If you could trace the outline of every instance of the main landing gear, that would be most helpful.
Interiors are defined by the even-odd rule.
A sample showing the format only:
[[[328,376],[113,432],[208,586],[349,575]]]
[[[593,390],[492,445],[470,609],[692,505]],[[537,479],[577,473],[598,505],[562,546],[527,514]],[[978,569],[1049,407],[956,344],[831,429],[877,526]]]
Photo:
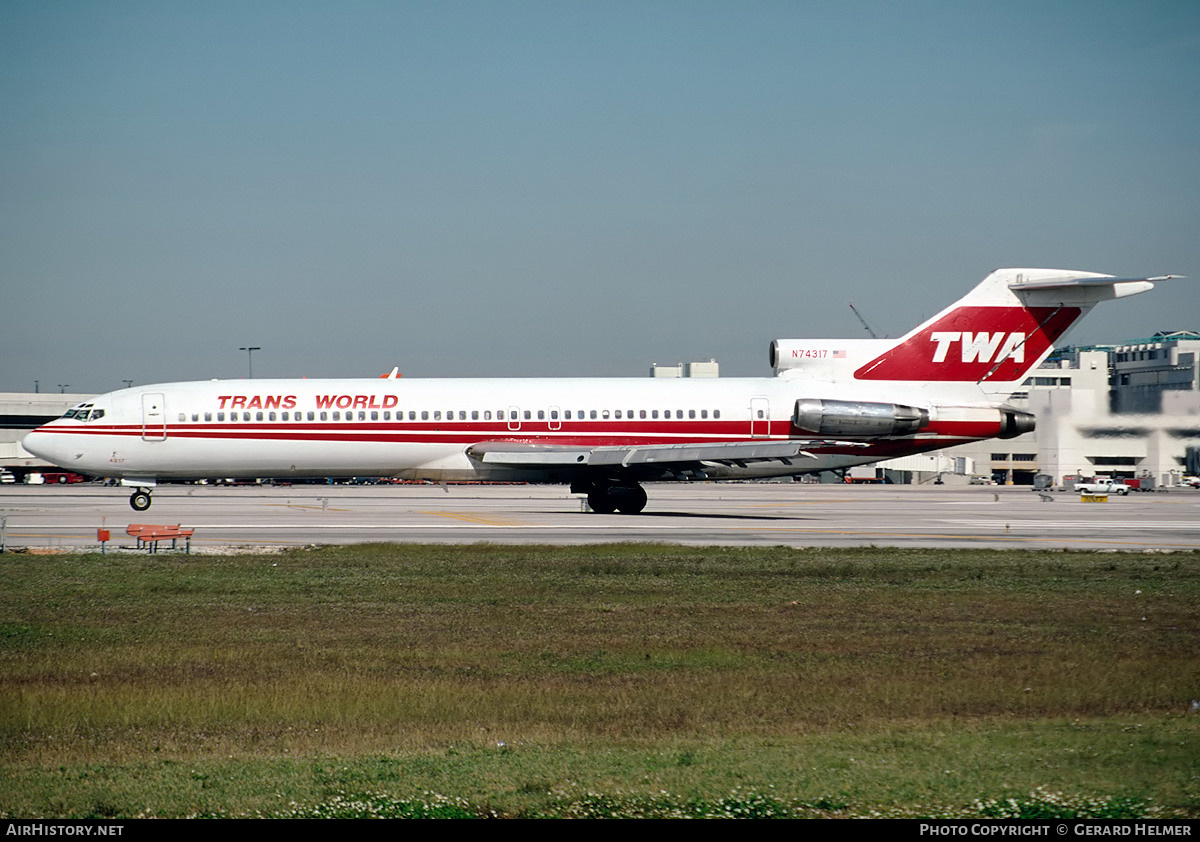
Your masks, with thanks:
[[[147,510],[151,504],[151,494],[149,490],[142,488],[137,488],[130,497],[130,505],[132,509],[139,512]]]
[[[626,514],[641,513],[647,502],[647,493],[638,483],[616,483],[598,482],[592,484],[587,490],[588,505],[593,511],[604,514],[610,514],[616,511]]]

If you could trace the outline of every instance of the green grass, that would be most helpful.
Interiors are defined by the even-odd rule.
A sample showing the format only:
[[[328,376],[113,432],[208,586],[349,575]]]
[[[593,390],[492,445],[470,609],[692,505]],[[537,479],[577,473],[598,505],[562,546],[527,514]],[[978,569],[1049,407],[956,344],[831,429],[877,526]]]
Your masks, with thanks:
[[[452,815],[988,814],[997,811],[1200,815],[1200,718],[1189,706],[1200,694],[1200,554],[1132,554],[1013,551],[851,550],[637,546],[561,547],[363,545],[258,556],[0,555],[0,814],[11,816],[250,815]]]

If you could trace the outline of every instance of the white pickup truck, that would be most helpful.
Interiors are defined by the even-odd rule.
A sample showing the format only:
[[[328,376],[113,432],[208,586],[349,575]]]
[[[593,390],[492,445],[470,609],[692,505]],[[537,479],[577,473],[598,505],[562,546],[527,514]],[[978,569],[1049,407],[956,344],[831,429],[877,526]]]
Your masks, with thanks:
[[[1075,492],[1092,494],[1103,493],[1112,493],[1126,496],[1131,490],[1129,486],[1118,480],[1101,477],[1090,481],[1074,483]]]

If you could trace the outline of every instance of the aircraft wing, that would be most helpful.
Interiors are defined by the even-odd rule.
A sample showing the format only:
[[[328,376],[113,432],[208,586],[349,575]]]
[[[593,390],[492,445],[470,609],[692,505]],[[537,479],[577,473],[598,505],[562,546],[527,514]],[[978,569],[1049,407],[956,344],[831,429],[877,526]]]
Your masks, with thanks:
[[[865,443],[819,440],[788,440],[784,441],[756,441],[586,447],[582,446],[528,444],[517,442],[483,442],[471,446],[466,452],[469,457],[483,464],[516,468],[659,468],[668,469],[701,463],[717,463],[742,466],[750,462],[779,461],[789,465],[793,459],[816,458],[807,450],[814,447],[844,446],[861,447]]]

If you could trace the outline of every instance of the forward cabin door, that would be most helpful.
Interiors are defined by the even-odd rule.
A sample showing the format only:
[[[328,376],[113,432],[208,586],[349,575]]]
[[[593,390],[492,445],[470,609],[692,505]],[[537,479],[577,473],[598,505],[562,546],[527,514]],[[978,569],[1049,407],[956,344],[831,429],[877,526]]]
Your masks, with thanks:
[[[143,424],[142,439],[146,441],[163,441],[167,438],[164,394],[160,393],[143,393],[142,398],[142,418]]]

